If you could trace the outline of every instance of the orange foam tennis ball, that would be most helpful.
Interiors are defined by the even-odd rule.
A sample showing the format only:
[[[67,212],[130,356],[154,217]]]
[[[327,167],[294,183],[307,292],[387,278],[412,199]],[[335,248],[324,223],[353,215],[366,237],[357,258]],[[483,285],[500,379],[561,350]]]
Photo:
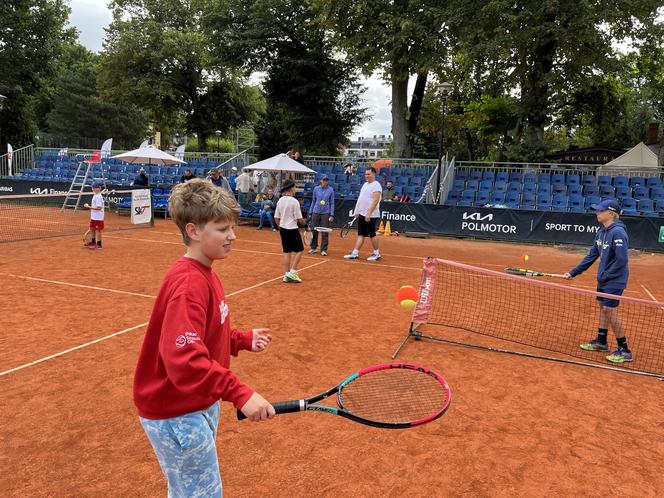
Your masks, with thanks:
[[[418,292],[414,287],[410,286],[403,286],[397,291],[396,298],[397,302],[403,306],[403,302],[408,300],[412,301],[416,303],[418,300]]]

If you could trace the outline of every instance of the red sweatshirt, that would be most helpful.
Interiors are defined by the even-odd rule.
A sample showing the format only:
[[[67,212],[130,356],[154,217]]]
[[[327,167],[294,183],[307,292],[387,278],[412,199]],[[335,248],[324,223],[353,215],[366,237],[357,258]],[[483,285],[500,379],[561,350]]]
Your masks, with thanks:
[[[236,408],[243,406],[253,393],[252,389],[240,382],[230,369],[230,354],[236,356],[241,349],[252,350],[252,331],[243,332],[231,327],[228,307],[220,281],[211,268],[191,258],[182,257],[173,266],[166,275],[160,289],[143,342],[134,378],[134,402],[141,417],[151,419],[164,419],[179,416],[208,407],[220,399],[233,403]]]

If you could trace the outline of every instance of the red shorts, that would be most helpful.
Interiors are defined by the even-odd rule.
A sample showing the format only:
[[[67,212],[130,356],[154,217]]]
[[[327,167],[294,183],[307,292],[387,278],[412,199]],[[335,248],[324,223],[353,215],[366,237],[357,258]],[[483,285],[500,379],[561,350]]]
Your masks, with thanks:
[[[101,231],[104,230],[104,221],[102,220],[90,220],[89,228],[92,230],[97,230]]]

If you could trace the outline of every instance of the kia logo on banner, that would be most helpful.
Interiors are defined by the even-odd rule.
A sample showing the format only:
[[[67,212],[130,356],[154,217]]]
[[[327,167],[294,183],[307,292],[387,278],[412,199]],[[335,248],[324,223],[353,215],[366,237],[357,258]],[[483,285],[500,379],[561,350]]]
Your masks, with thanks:
[[[476,221],[492,221],[493,219],[493,214],[490,213],[484,216],[483,216],[479,213],[470,213],[464,212],[462,216],[463,216],[463,220],[468,220],[468,219]]]

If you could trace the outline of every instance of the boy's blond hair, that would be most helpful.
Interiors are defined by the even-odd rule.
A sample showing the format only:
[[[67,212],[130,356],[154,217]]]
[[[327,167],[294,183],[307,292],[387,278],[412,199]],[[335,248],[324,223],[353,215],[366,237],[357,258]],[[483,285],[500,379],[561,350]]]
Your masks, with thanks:
[[[231,221],[236,224],[240,214],[240,207],[233,196],[226,191],[203,179],[193,179],[177,185],[173,189],[169,201],[169,214],[180,230],[185,244],[189,245],[190,239],[186,231],[186,224],[191,223],[201,226],[210,221]]]

